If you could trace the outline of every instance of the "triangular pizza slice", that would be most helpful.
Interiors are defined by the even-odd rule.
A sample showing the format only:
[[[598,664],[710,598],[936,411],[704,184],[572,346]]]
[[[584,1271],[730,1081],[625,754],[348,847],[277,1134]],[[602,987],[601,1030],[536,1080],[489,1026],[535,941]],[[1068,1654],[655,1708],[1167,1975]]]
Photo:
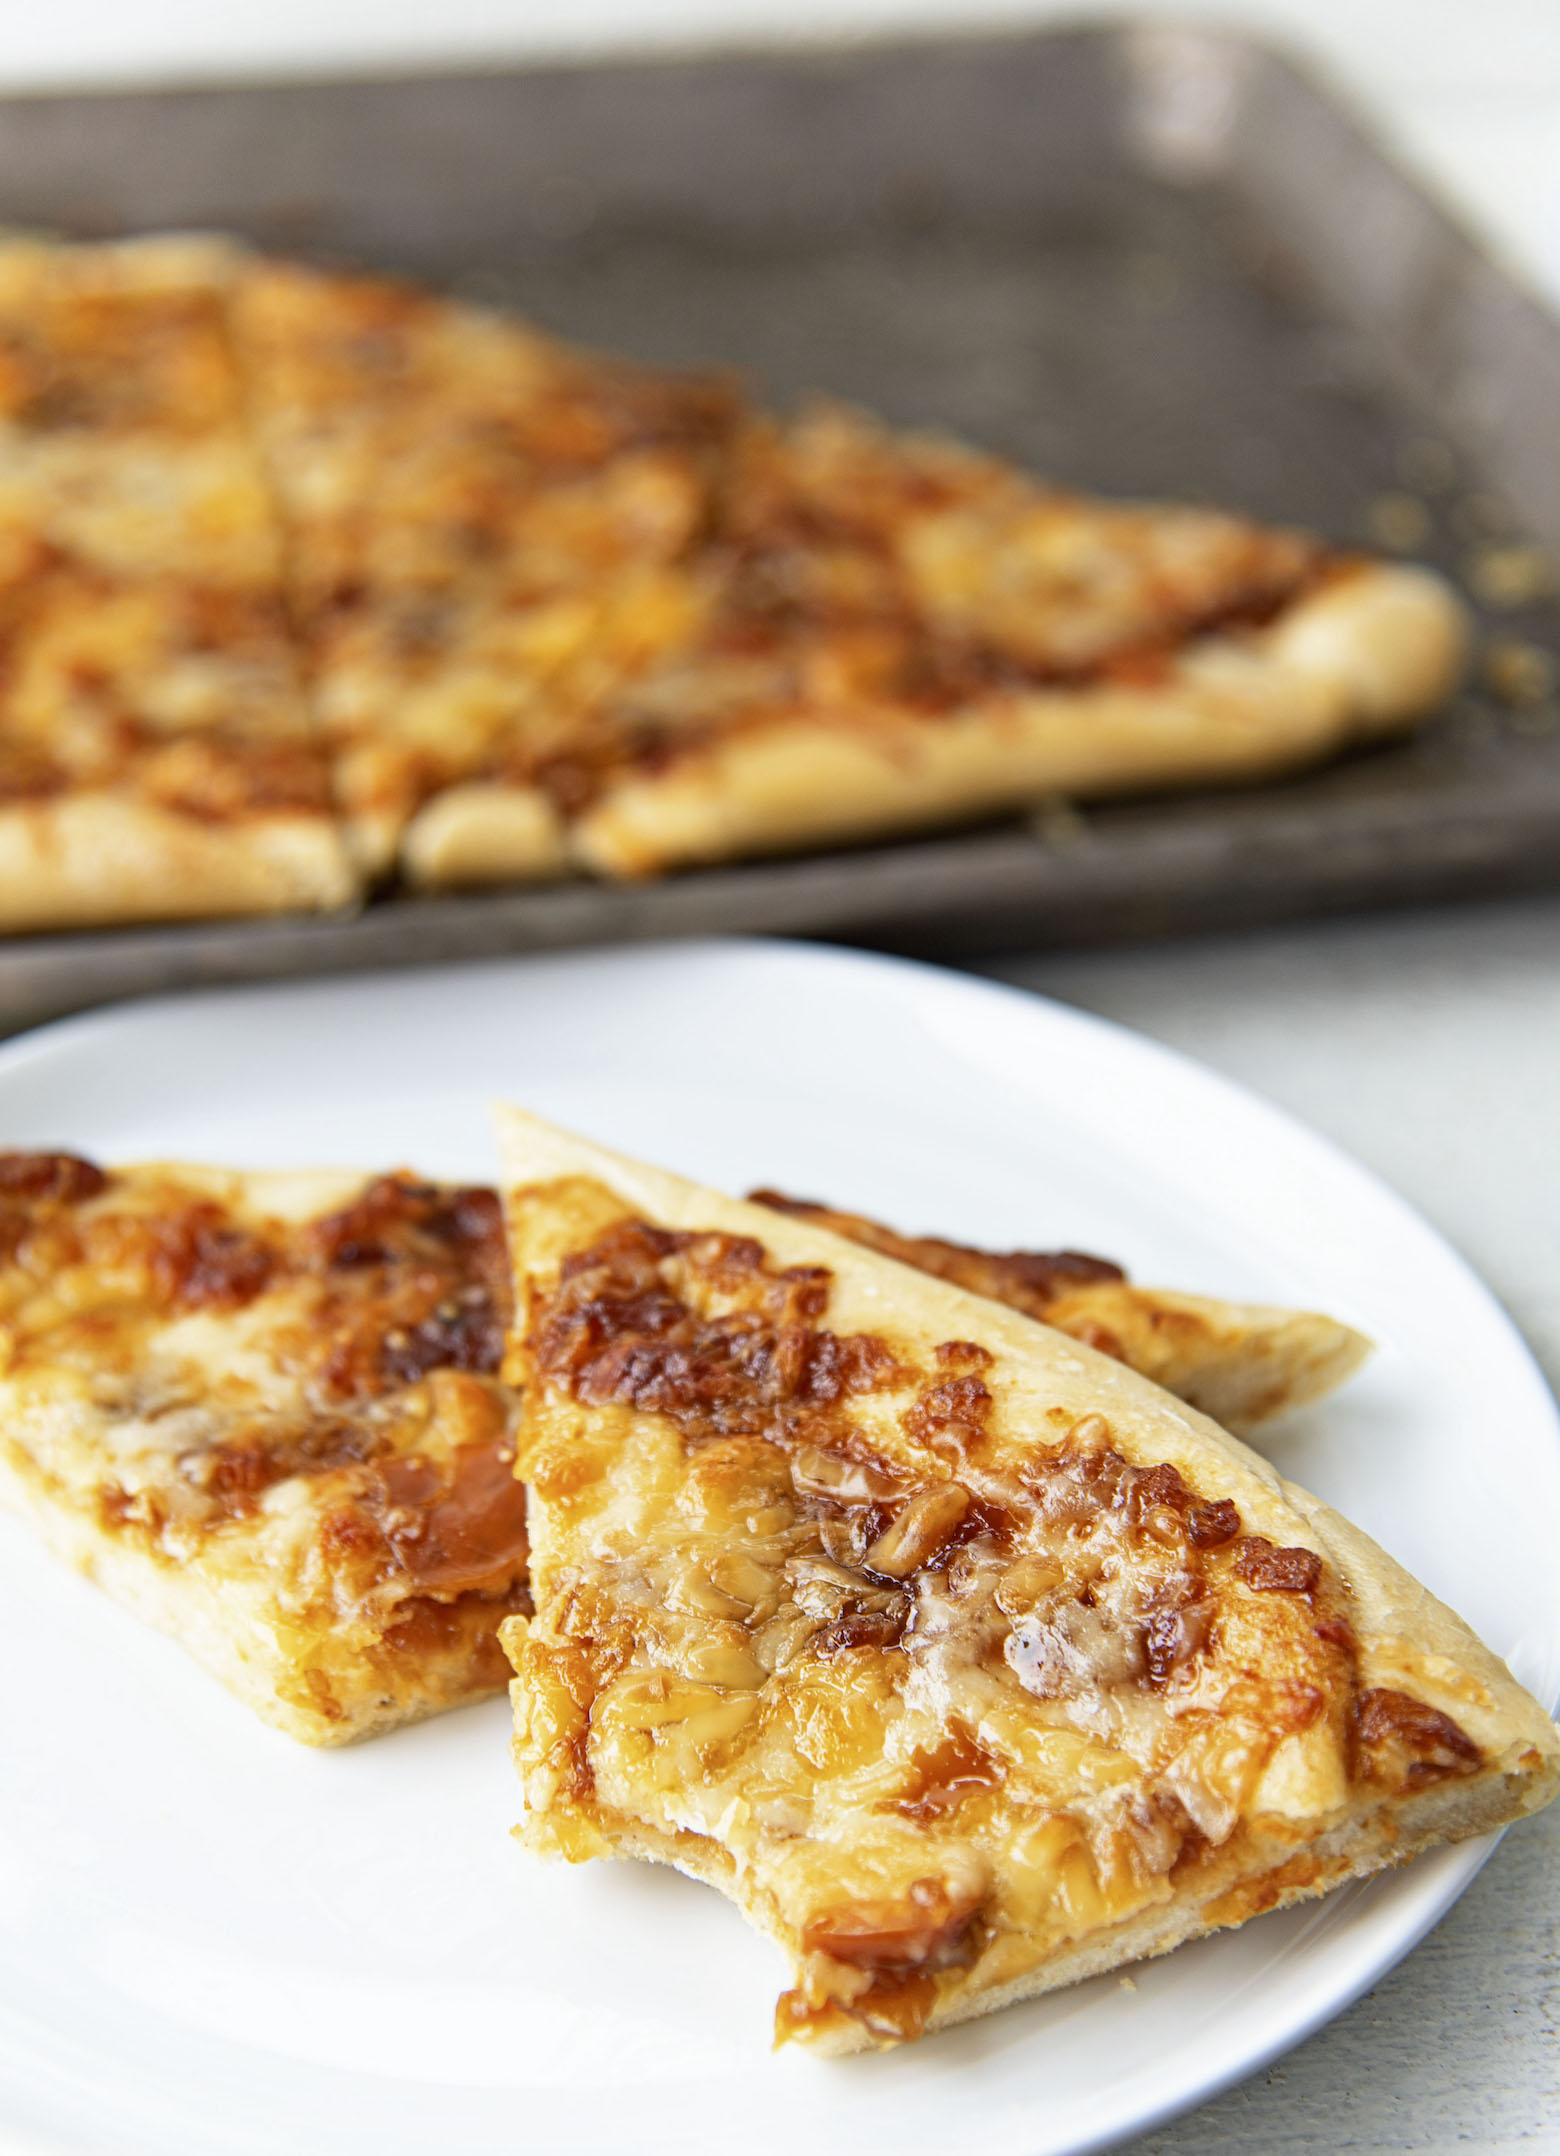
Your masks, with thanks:
[[[0,1152],[0,1498],[29,1519],[46,1542],[140,1616],[169,1633],[270,1723],[307,1743],[334,1744],[369,1735],[499,1689],[508,1673],[495,1639],[500,1619],[527,1604],[526,1494],[513,1477],[515,1398],[499,1377],[510,1289],[499,1205],[493,1190],[350,1172],[250,1173],[171,1163],[109,1168],[67,1153]]]
[[[529,1484],[534,1618],[507,1623],[528,1844],[573,1858],[621,1852],[666,1861],[725,1890],[791,1963],[776,2033],[836,2053],[896,2041],[1152,1953],[1537,1809],[1560,1782],[1560,1740],[1546,1715],[1471,1632],[1356,1529],[1152,1383],[1069,1337],[806,1222],[735,1202],[505,1111],[502,1126],[516,1309],[511,1375],[526,1388],[519,1471]]]
[[[316,710],[332,746],[347,832],[362,868],[432,886],[492,884],[583,869],[615,878],[929,827],[1041,801],[1268,777],[1415,724],[1446,694],[1462,665],[1464,614],[1447,586],[1427,571],[1342,554],[1313,537],[1196,505],[1113,503],[1063,491],[952,439],[896,431],[828,402],[781,422],[752,411],[722,377],[675,373],[573,348],[516,319],[387,281],[257,260],[238,279],[231,324],[253,422],[288,528],[290,585]]]
[[[818,403],[787,423],[756,419],[736,436],[707,539],[684,569],[684,622],[638,672],[609,682],[581,713],[569,812],[571,853],[591,870],[619,877],[900,832],[1023,807],[1057,795],[1081,798],[1266,778],[1412,727],[1448,694],[1463,665],[1465,614],[1446,583],[1427,570],[1345,554],[1313,537],[1197,505],[1111,502],[1062,490],[950,438],[897,432],[847,408]]]

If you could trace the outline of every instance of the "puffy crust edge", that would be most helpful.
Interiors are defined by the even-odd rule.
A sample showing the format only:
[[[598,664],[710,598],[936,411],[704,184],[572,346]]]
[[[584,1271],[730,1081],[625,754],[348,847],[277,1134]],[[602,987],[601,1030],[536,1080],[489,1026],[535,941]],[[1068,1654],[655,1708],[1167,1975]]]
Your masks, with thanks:
[[[211,825],[157,806],[106,793],[84,792],[0,808],[0,933],[115,925],[145,921],[339,910],[356,900],[359,885],[328,815],[262,815]]]
[[[400,863],[410,882],[422,888],[446,888],[561,878],[570,872],[571,860],[564,827],[553,804],[540,789],[476,782],[451,786],[434,796],[413,816],[400,838]]]
[[[928,721],[887,710],[856,726],[848,715],[783,720],[734,734],[657,772],[620,779],[574,825],[571,843],[582,866],[607,877],[634,878],[759,852],[854,840],[1026,805],[1053,794],[1080,796],[1267,778],[1325,758],[1352,744],[1409,729],[1436,707],[1462,676],[1468,633],[1465,610],[1443,579],[1422,567],[1366,562],[1334,577],[1261,631],[1212,635],[1185,647],[1162,683],[1141,687],[1110,683],[1049,691]]]

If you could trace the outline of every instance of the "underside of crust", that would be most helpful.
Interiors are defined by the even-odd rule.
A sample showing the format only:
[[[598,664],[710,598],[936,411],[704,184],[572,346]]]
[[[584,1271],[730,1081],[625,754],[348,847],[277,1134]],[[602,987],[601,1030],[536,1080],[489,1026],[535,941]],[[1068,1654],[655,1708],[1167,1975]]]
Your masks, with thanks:
[[[1542,1809],[1560,1786],[1560,1771],[1543,1780],[1516,1771],[1431,1789],[1401,1805],[1361,1811],[1300,1849],[1272,1843],[1262,1854],[1246,1849],[1199,1883],[1197,1894],[1142,1913],[1056,1950],[1029,1973],[991,1990],[959,1983],[941,1991],[924,2025],[927,2035],[1170,1951],[1192,1940],[1323,1895],[1338,1886],[1405,1863],[1434,1847],[1465,1841],[1504,1827],[1514,1816]],[[796,1966],[799,1949],[779,1922],[773,1905],[719,1843],[691,1834],[669,1834],[647,1823],[602,1818],[612,1855],[664,1864],[721,1893]],[[865,2023],[840,2011],[795,2034],[808,2049],[826,2057],[843,2057],[884,2047]]]
[[[0,1505],[26,1522],[49,1552],[88,1579],[122,1609],[175,1642],[258,1718],[296,1741],[317,1747],[336,1747],[366,1739],[503,1691],[507,1675],[495,1641],[496,1611],[480,1597],[457,1597],[443,1622],[424,1623],[421,1645],[396,1635],[397,1619],[421,1615],[423,1605],[394,1612],[374,1646],[341,1637],[331,1611],[290,1611],[263,1570],[252,1566],[217,1574],[196,1563],[170,1564],[100,1529],[68,1503],[54,1499],[43,1479],[16,1459],[13,1446],[0,1444]]]

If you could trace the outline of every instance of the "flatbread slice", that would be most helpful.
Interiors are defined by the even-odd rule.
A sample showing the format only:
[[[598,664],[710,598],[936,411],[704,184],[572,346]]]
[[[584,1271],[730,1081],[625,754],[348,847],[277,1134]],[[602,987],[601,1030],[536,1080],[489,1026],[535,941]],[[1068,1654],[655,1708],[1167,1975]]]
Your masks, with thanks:
[[[316,709],[333,747],[339,795],[356,857],[371,876],[400,864],[412,881],[435,884],[557,876],[571,866],[565,835],[572,772],[557,761],[572,752],[581,712],[630,681],[685,632],[691,599],[680,564],[702,535],[737,400],[724,380],[667,374],[571,349],[514,320],[392,282],[252,260],[238,284],[232,321],[253,423],[288,526],[291,592]]]
[[[514,320],[381,281],[256,262],[239,285],[233,323],[255,425],[288,522],[293,592],[317,708],[336,750],[338,784],[358,861],[426,886],[481,885],[585,870],[620,878],[978,816],[1061,793],[1087,795],[1266,777],[1413,724],[1445,696],[1460,671],[1465,635],[1461,606],[1429,572],[1339,556],[1307,537],[1201,509],[1114,506],[1051,490],[955,442],[888,431],[860,414],[822,403],[784,424],[748,412],[723,380],[659,372],[571,349]]]
[[[347,1173],[263,1174],[161,1164],[106,1170],[70,1154],[0,1153],[0,1493],[51,1545],[136,1613],[173,1636],[267,1721],[306,1743],[337,1745],[498,1690],[508,1673],[495,1634],[505,1615],[528,1608],[525,1493],[513,1477],[515,1398],[498,1378],[509,1292],[501,1218],[493,1191]]]
[[[749,1201],[817,1225],[968,1290],[994,1298],[1127,1364],[1229,1429],[1243,1436],[1325,1396],[1352,1375],[1372,1350],[1361,1333],[1323,1314],[1252,1305],[1134,1285],[1113,1262],[1070,1251],[992,1253],[933,1237],[901,1235],[866,1217],[759,1189]]]
[[[593,873],[630,878],[760,853],[870,838],[1031,805],[1050,795],[1088,797],[1266,778],[1412,727],[1447,695],[1464,665],[1466,617],[1447,585],[1426,570],[1337,554],[1312,538],[1202,508],[1110,504],[1056,491],[954,441],[895,433],[852,411],[820,404],[786,425],[756,419],[735,438],[706,542],[684,563],[680,625],[641,669],[609,678],[577,714],[574,747],[560,746],[545,775],[517,763],[510,782],[549,787],[568,819],[570,855]]]
[[[263,474],[248,440],[226,325],[226,297],[238,255],[220,241],[170,238],[85,248],[18,239],[0,245],[0,931],[342,907],[357,889],[335,829],[327,764],[300,693],[283,609],[280,535]]]
[[[506,1623],[525,1810],[521,1839],[543,1854],[649,1856],[716,1884],[780,1945],[792,1968],[776,2035],[834,2053],[899,2041],[1180,1943],[1537,1809],[1560,1786],[1560,1733],[1493,1654],[1362,1534],[1204,1418],[1117,1362],[1018,1313],[803,1222],[731,1200],[504,1111],[505,1202],[516,1277],[514,1377],[526,1390],[519,1472],[529,1481],[533,1617]]]
[[[50,1544],[179,1639],[277,1725],[310,1742],[342,1742],[484,1695],[507,1679],[497,1628],[526,1598],[525,1498],[510,1473],[515,1396],[497,1377],[510,1289],[495,1191],[444,1188],[411,1175],[263,1174],[157,1165],[104,1171],[72,1155],[0,1154],[1,1496],[36,1522]],[[1236,1306],[1207,1304],[1213,1334],[1226,1343],[1225,1368],[1259,1385],[1270,1353]],[[1067,1254],[1066,1265],[1108,1283],[1122,1276],[1108,1261]]]

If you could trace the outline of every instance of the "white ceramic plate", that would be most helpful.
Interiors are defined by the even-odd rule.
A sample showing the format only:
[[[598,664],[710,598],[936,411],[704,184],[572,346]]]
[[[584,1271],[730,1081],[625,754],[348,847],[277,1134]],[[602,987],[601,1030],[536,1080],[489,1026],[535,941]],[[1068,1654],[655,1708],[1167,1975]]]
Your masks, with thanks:
[[[1099,2147],[1205,2097],[1305,2034],[1390,1967],[1444,1911],[1488,1852],[1471,1846],[1177,1953],[894,2054],[834,2065],[767,2049],[779,1961],[715,1894],[648,1866],[541,1868],[506,1840],[517,1806],[498,1701],[342,1754],[308,1752],[260,1726],[181,1656],[51,1562],[0,1521],[0,1637],[7,1643],[0,1787],[0,2129],[17,2148],[158,2156],[474,2156],[523,2150],[786,2156],[827,2145],[873,2156],[1050,2156]],[[252,1165],[401,1163],[474,1179],[494,1172],[485,1104],[505,1094],[585,1132],[734,1190],[762,1181],[971,1240],[1101,1250],[1148,1280],[1332,1310],[1373,1334],[1381,1352],[1342,1398],[1289,1431],[1280,1463],[1355,1517],[1468,1617],[1546,1701],[1560,1683],[1560,1591],[1551,1554],[1560,1478],[1555,1409],[1525,1350],[1490,1296],[1428,1227],[1358,1167],[1269,1108],[1144,1040],[1019,993],[892,961],[801,947],[730,943],[612,952],[161,1001],[67,1023],[0,1049],[0,1144],[58,1143],[110,1159],[169,1154]]]

